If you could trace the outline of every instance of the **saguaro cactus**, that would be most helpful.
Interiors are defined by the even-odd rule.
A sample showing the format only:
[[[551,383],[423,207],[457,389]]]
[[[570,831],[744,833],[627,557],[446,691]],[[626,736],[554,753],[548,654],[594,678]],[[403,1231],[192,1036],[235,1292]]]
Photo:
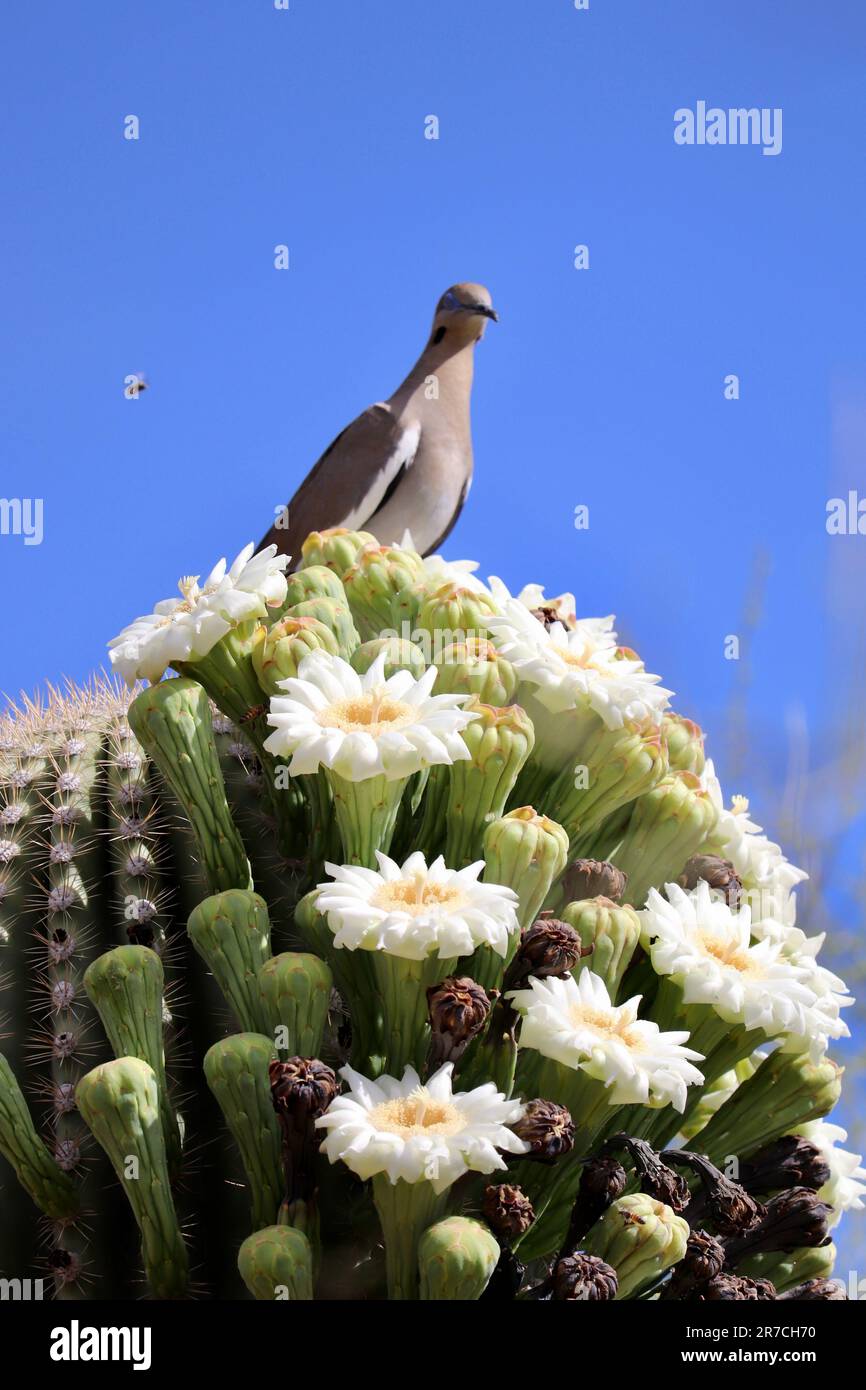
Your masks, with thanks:
[[[858,1204],[866,1176],[824,1119],[840,1095],[841,1070],[829,1057],[849,997],[794,920],[798,871],[734,802],[726,806],[697,725],[670,710],[670,694],[603,621],[576,618],[571,595],[548,599],[532,584],[518,598],[467,569],[341,529],[311,535],[290,578],[283,557],[249,548],[132,625],[112,643],[111,662],[132,690],[104,681],[11,708],[0,720],[0,968],[9,1018],[0,1065],[0,1176],[4,1182],[0,1273],[13,1277],[50,1269],[58,1297],[135,1297],[141,1292],[121,1255],[138,1229],[147,1292],[156,1299],[224,1295],[279,1302],[327,1296],[434,1300],[566,1300],[838,1297],[827,1234],[845,1206]]]

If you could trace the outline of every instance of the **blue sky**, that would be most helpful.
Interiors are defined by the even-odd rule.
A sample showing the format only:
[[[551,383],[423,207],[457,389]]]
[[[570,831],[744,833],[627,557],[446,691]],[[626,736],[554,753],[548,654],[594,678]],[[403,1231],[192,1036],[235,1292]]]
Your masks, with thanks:
[[[713,730],[744,671],[723,656],[726,635],[740,633],[758,555],[768,570],[760,622],[749,648],[748,708],[770,766],[781,764],[786,726],[805,720],[818,753],[828,746],[861,664],[866,536],[827,536],[826,501],[866,485],[864,76],[866,11],[859,0],[702,4],[552,0],[364,0],[291,0],[288,12],[265,0],[152,0],[138,8],[100,0],[81,6],[17,2],[4,10],[2,55],[4,212],[0,261],[5,348],[0,384],[0,496],[44,499],[43,544],[0,535],[3,611],[0,690],[31,689],[46,677],[83,677],[103,660],[104,642],[177,582],[260,535],[330,439],[365,405],[391,392],[422,345],[438,293],[459,278],[486,282],[502,315],[479,349],[473,414],[477,472],[469,505],[446,549],[517,585],[530,579],[577,592],[580,611],[618,614],[622,631],[678,694],[678,707]],[[697,104],[782,108],[783,151],[769,158],[756,146],[684,147],[673,142],[674,110]],[[151,387],[138,402],[124,399],[124,377],[143,370]],[[274,270],[274,245],[289,245],[290,270]],[[590,269],[574,270],[573,247],[589,245]],[[740,400],[724,399],[726,374],[740,376]],[[576,505],[590,507],[589,530],[573,529]],[[125,116],[139,117],[140,139],[123,139]],[[424,139],[425,116],[439,117],[440,139]]]

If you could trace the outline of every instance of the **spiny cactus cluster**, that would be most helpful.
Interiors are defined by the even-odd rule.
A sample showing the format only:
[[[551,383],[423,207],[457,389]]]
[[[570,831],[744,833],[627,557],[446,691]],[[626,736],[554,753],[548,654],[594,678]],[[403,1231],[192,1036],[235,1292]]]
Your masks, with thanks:
[[[669,708],[670,693],[616,637],[609,620],[578,619],[574,598],[479,581],[473,568],[341,529],[309,536],[294,574],[271,548],[192,580],[111,643],[111,664],[133,693],[108,680],[11,709],[0,726],[0,933],[7,1019],[0,1070],[0,1152],[6,1157],[2,1273],[13,1279],[50,1271],[58,1298],[138,1296],[144,1281],[152,1297],[605,1300],[837,1298],[830,1227],[862,1197],[860,1161],[835,1145],[845,1132],[823,1120],[840,1096],[841,1069],[827,1056],[849,997],[795,919],[798,871],[752,821],[741,798],[726,806],[698,727]]]

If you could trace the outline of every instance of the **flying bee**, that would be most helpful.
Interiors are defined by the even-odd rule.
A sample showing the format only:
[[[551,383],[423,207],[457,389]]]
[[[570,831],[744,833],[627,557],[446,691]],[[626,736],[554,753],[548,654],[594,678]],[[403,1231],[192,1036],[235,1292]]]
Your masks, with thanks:
[[[148,382],[144,373],[137,372],[127,375],[124,380],[124,394],[127,399],[136,399],[144,391],[148,388]]]

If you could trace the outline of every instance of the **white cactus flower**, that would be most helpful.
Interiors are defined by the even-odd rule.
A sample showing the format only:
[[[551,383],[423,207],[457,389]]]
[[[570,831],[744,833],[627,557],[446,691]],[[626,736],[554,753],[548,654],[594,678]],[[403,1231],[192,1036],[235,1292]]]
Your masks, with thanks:
[[[469,751],[459,733],[478,715],[461,710],[469,695],[430,695],[438,670],[431,665],[418,680],[403,669],[384,679],[385,654],[380,654],[363,676],[340,657],[316,650],[304,658],[298,669],[298,676],[279,683],[286,694],[272,698],[267,722],[274,728],[264,747],[279,756],[291,757],[290,774],[309,774],[321,767],[331,769],[345,780],[359,782],[378,775],[390,780],[404,779],[425,767],[468,759]]]
[[[315,1125],[327,1132],[321,1147],[331,1163],[342,1161],[364,1181],[384,1173],[392,1184],[429,1182],[439,1194],[467,1172],[489,1173],[507,1167],[501,1153],[524,1154],[530,1146],[508,1128],[521,1118],[525,1109],[520,1101],[507,1099],[491,1082],[461,1094],[452,1092],[452,1063],[446,1063],[423,1085],[413,1067],[407,1066],[401,1080],[385,1075],[370,1081],[346,1065],[339,1071],[350,1087],[349,1093],[336,1097]]]
[[[185,576],[179,582],[180,597],[159,601],[151,614],[137,618],[109,643],[109,657],[113,669],[131,686],[141,679],[159,681],[167,668],[178,662],[193,662],[207,655],[220,639],[242,622],[265,616],[269,607],[279,606],[285,600],[287,589],[285,570],[290,557],[277,554],[274,544],[255,554],[251,543],[242,550],[229,569],[223,557],[200,586],[198,576]]]
[[[604,981],[586,968],[577,977],[530,979],[528,988],[511,992],[508,997],[522,1016],[519,1044],[602,1082],[610,1091],[610,1104],[632,1103],[658,1105],[671,1103],[678,1112],[684,1111],[688,1086],[703,1083],[703,1074],[692,1064],[703,1056],[686,1047],[688,1032],[662,1032],[652,1020],[638,1018],[639,995],[618,1006],[612,1003]]]
[[[504,958],[510,940],[519,928],[516,912],[518,897],[509,887],[477,881],[484,867],[483,860],[457,871],[447,868],[441,855],[428,866],[422,852],[417,851],[401,866],[378,851],[379,872],[364,867],[325,865],[334,882],[319,885],[316,906],[326,916],[337,948],[377,950],[406,959],[421,960],[434,955],[445,959],[470,954],[479,946],[487,945]]]
[[[511,599],[504,602],[502,616],[491,616],[486,623],[501,653],[511,661],[522,680],[534,686],[537,699],[554,714],[589,705],[611,729],[622,727],[626,720],[659,722],[672,693],[658,684],[660,677],[647,673],[641,661],[617,645],[612,617],[597,619],[577,619],[573,628],[556,621],[547,627],[519,600]]]

